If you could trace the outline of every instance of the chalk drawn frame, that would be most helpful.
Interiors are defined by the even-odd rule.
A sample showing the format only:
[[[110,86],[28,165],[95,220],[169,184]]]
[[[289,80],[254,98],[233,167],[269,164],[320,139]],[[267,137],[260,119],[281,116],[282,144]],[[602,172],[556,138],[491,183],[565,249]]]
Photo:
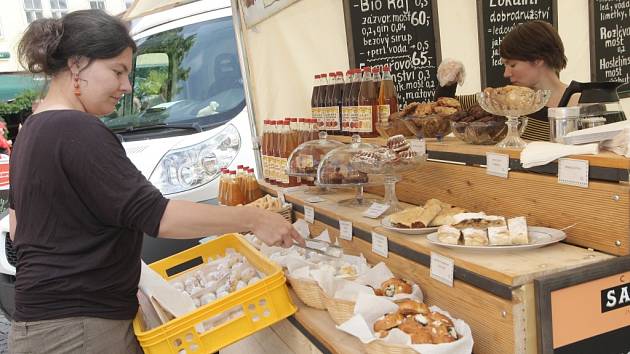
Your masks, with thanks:
[[[352,30],[352,23],[351,2],[356,0],[343,0],[344,17],[348,54],[349,64],[351,68],[357,68],[358,63],[355,56],[355,51]],[[436,72],[438,67],[442,60],[438,13],[437,0],[429,0],[432,7],[432,23],[434,34],[434,45],[436,60]]]
[[[484,0],[476,0],[478,39],[479,52],[480,64],[480,71],[481,89],[487,88],[487,78],[486,76],[487,72],[486,67],[485,38],[484,17]],[[552,0],[551,3],[552,20],[552,24],[554,28],[558,29],[558,9],[557,0]]]
[[[591,81],[595,81],[598,80],[596,75],[597,69],[597,56],[595,42],[596,44],[595,19],[595,0],[588,0],[589,12],[589,37],[590,61]],[[625,98],[630,97],[630,83],[622,85],[618,93],[619,98]]]

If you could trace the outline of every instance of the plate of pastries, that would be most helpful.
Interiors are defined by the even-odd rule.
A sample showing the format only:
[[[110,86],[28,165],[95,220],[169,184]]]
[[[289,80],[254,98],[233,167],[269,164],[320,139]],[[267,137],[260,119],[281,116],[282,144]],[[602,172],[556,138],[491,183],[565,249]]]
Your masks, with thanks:
[[[532,249],[541,247],[561,241],[566,238],[565,232],[552,228],[528,226],[526,218],[522,216],[510,218],[494,215],[487,215],[481,211],[477,213],[460,213],[453,216],[452,223],[438,227],[437,231],[426,236],[429,242],[442,246],[452,248],[486,251],[499,251]]]
[[[426,234],[437,231],[439,226],[452,224],[454,215],[465,212],[466,210],[441,201],[437,199],[430,199],[422,206],[411,207],[390,215],[381,220],[381,224],[384,228],[402,233],[417,235]]]

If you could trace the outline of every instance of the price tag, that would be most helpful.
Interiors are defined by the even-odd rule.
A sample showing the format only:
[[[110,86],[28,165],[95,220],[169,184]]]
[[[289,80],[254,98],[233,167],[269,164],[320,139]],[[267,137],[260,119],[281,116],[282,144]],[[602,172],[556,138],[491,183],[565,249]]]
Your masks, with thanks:
[[[426,143],[424,139],[411,139],[409,140],[410,144],[410,149],[415,152],[420,156],[425,155],[426,153]]]
[[[588,188],[589,178],[588,180],[589,170],[589,164],[587,160],[562,158],[558,160],[558,183],[586,188]]]
[[[377,218],[383,214],[389,207],[389,204],[373,203],[363,214],[364,217],[373,218]]]
[[[388,240],[386,236],[373,232],[372,233],[372,251],[376,254],[386,258],[388,257]]]
[[[430,267],[430,274],[431,278],[435,279],[453,288],[454,261],[454,260],[436,253],[431,252]]]
[[[280,191],[278,191],[277,196],[280,201],[282,205],[286,204],[286,202],[284,192]]]
[[[318,196],[314,196],[307,199],[305,200],[308,202],[313,203],[317,203],[325,201],[326,200]]]
[[[509,166],[509,155],[505,154],[491,153],[486,153],[486,174],[504,178],[508,178]]]
[[[340,238],[345,240],[352,241],[353,235],[352,230],[352,222],[339,220],[340,232]]]
[[[314,224],[314,210],[312,207],[308,206],[304,206],[304,217],[306,221],[312,224],[313,222]]]

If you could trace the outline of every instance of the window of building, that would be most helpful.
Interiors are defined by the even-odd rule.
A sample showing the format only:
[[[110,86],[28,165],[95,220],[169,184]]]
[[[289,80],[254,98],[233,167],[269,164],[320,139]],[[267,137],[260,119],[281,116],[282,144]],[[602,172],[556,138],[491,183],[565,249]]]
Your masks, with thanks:
[[[91,10],[92,9],[100,9],[104,10],[105,8],[105,0],[91,0],[90,3]]]
[[[68,13],[67,0],[50,0],[51,11],[52,13],[53,18],[60,18],[64,15]],[[36,0],[39,1],[41,0]]]
[[[30,23],[38,19],[43,18],[43,10],[41,0],[24,0],[24,6],[27,22]]]

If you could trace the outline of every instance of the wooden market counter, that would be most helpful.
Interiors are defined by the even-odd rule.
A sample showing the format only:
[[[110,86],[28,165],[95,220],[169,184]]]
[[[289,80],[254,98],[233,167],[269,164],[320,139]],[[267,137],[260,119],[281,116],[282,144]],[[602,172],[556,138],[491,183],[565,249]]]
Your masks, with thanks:
[[[475,342],[474,353],[537,353],[540,349],[535,279],[612,260],[618,255],[627,255],[630,235],[630,187],[626,184],[630,160],[610,154],[573,157],[588,160],[591,174],[588,189],[558,184],[556,176],[548,172],[512,168],[507,179],[487,175],[483,166],[486,152],[495,151],[508,154],[518,163],[518,152],[487,147],[428,141],[427,148],[430,161],[415,170],[403,174],[403,180],[397,184],[397,196],[401,202],[420,205],[430,198],[437,198],[453,205],[500,215],[526,215],[529,225],[543,226],[561,229],[574,224],[567,232],[566,243],[560,243],[538,249],[509,253],[477,253],[440,247],[429,243],[424,236],[405,235],[381,227],[379,219],[370,219],[362,216],[363,208],[346,207],[337,203],[341,200],[351,198],[355,193],[350,189],[320,196],[326,201],[315,203],[306,202],[312,195],[299,188],[283,190],[286,200],[292,203],[296,218],[303,218],[305,204],[316,212],[310,234],[317,235],[326,227],[333,240],[339,235],[339,220],[351,221],[353,225],[353,241],[338,240],[348,254],[363,254],[372,265],[383,261],[398,275],[420,284],[428,304],[438,306],[470,324]],[[432,252],[454,260],[454,281],[453,288],[430,277],[430,265]],[[388,238],[388,257],[384,258],[372,252],[372,231]],[[382,198],[383,191],[383,187],[367,189],[375,195],[366,194],[366,198]],[[327,336],[317,327],[302,325],[315,336]],[[263,183],[262,187],[268,193],[277,194],[277,187]],[[596,178],[592,171],[605,172],[607,178]],[[364,139],[369,142],[384,144],[384,139]],[[330,352],[338,352],[330,342],[327,347]],[[441,162],[445,156],[454,164]],[[347,142],[346,136],[333,138]]]

